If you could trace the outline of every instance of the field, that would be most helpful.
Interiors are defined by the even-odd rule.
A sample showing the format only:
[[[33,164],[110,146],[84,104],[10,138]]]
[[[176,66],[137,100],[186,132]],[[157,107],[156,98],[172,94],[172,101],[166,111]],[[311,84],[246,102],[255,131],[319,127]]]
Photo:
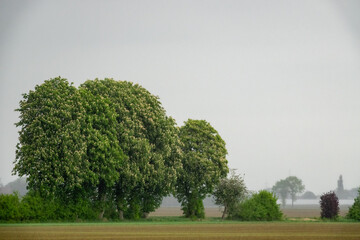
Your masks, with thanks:
[[[298,240],[305,239],[332,240],[337,239],[341,240],[360,239],[360,223],[323,223],[313,222],[309,223],[299,222],[252,223],[234,222],[229,221],[225,222],[211,222],[207,221],[203,222],[149,222],[127,223],[112,223],[82,224],[28,225],[24,224],[18,225],[0,225],[0,240],[11,240],[20,239],[33,240],[52,239],[56,240],[65,239],[83,240],[88,239],[189,239],[241,239],[272,240],[291,239]]]
[[[35,224],[0,224],[0,240],[13,240],[17,239],[32,240],[40,240],[51,239],[58,240],[71,239],[75,240],[96,239],[235,239],[274,240],[289,239],[300,240],[304,239],[331,240],[337,239],[342,240],[360,240],[360,223],[348,222],[322,222],[318,220],[319,210],[317,207],[310,208],[306,207],[288,208],[283,210],[284,214],[289,218],[285,221],[279,222],[258,222],[222,221],[220,218],[221,214],[218,208],[206,208],[207,219],[202,221],[193,221],[180,217],[182,211],[177,207],[161,208],[151,214],[149,220],[101,223]],[[342,215],[346,214],[346,209],[342,209]]]

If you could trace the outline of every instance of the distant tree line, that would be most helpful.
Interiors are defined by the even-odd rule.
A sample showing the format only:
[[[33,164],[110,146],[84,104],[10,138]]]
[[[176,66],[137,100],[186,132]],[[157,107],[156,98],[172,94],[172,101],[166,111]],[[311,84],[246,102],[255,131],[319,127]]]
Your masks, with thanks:
[[[11,182],[10,182],[4,186],[0,181],[0,194],[13,194],[11,193],[16,192],[20,195],[18,196],[24,196],[28,192],[26,178],[19,178],[15,180]]]

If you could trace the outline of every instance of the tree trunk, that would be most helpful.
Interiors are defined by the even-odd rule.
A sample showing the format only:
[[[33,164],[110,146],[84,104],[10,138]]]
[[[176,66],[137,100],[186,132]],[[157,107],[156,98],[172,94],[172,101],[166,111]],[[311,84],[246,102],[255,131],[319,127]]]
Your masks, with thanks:
[[[100,207],[101,211],[98,217],[99,217],[100,220],[102,220],[104,215],[105,209],[106,193],[106,189],[104,181],[100,180],[98,187],[98,198],[100,203]]]
[[[142,214],[142,218],[144,218],[144,219],[148,218],[149,213],[147,212],[143,212]]]
[[[124,219],[124,214],[122,210],[119,210],[119,219],[122,220]]]
[[[224,219],[227,209],[226,205],[224,208],[224,210],[222,215],[222,219]]]
[[[103,217],[105,210],[103,209],[100,213],[98,217],[101,221],[103,218]]]

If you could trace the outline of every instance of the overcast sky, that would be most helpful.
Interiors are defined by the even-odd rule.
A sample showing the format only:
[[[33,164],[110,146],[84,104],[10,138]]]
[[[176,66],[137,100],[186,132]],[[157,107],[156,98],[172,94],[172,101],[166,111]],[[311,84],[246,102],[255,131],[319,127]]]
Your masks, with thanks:
[[[168,114],[175,118],[180,127],[188,118],[208,120],[227,143],[229,166],[245,176],[245,182],[250,189],[256,190],[273,186],[277,180],[293,175],[302,179],[307,189],[319,194],[335,189],[339,175],[343,175],[345,189],[349,189],[360,186],[360,1],[267,1],[193,1],[99,1],[38,1],[0,0],[0,106],[1,110],[0,131],[0,177],[3,184],[17,178],[11,175],[18,134],[14,123],[18,121],[18,114],[14,111],[22,98],[21,94],[26,93],[46,79],[61,76],[78,85],[89,79],[110,77],[119,80],[126,80],[138,83],[159,97]]]

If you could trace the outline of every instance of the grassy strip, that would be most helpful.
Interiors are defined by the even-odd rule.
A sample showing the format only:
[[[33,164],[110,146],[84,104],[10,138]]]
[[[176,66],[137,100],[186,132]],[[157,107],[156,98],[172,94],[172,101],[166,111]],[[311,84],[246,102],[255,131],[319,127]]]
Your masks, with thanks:
[[[211,217],[203,219],[193,220],[183,217],[154,217],[156,216],[145,219],[134,220],[112,221],[95,221],[73,222],[30,222],[26,223],[22,222],[18,223],[0,223],[0,227],[3,226],[68,226],[103,225],[172,225],[195,224],[250,224],[285,223],[346,223],[360,223],[360,222],[353,220],[339,217],[337,220],[329,220],[318,218],[293,218],[287,219],[280,221],[253,221],[229,220],[223,220],[218,217]]]

